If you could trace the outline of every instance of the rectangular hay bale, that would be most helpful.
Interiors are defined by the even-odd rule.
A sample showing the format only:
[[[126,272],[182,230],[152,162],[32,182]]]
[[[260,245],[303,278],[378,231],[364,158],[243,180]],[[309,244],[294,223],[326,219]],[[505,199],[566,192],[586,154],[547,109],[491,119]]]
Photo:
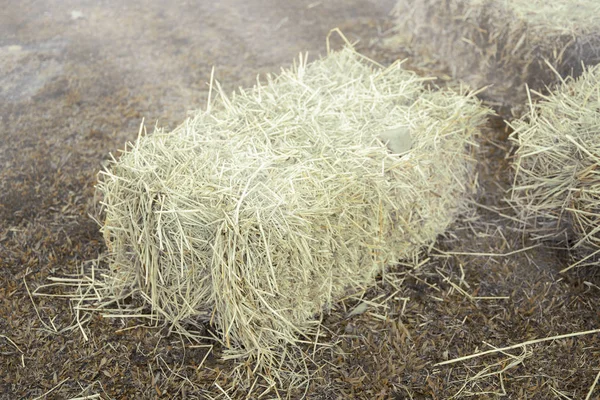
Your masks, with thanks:
[[[481,96],[496,105],[512,107],[527,102],[526,83],[531,89],[542,91],[560,81],[559,76],[579,76],[583,71],[582,64],[594,65],[600,62],[600,2],[592,0],[551,1],[541,0],[399,0],[393,12],[396,23],[395,32],[389,43],[402,43],[449,68],[452,77],[462,80],[476,89],[491,85]]]
[[[535,239],[556,242],[566,241],[569,248],[579,254],[579,261],[572,265],[598,265],[598,256],[600,249],[600,135],[600,65],[587,69],[578,79],[569,79],[542,100],[533,104],[530,113],[510,123],[513,130],[510,138],[516,148],[513,160],[514,180],[509,203],[516,211],[525,231]]]
[[[98,188],[103,200],[106,223],[103,229],[111,254],[110,271],[104,274],[107,298],[135,297],[151,308],[151,318],[165,321],[173,329],[192,337],[185,324],[209,321],[218,332],[228,358],[249,358],[274,377],[282,376],[282,366],[294,370],[299,361],[290,349],[307,338],[316,340],[321,314],[350,289],[369,286],[386,265],[417,255],[421,247],[429,245],[453,222],[474,185],[474,139],[489,113],[474,96],[428,89],[415,73],[402,69],[400,61],[385,69],[357,54],[352,48],[346,48],[310,64],[302,56],[294,67],[251,88],[226,97],[217,82],[218,96],[212,103],[169,133],[159,130],[140,138],[100,173]]]

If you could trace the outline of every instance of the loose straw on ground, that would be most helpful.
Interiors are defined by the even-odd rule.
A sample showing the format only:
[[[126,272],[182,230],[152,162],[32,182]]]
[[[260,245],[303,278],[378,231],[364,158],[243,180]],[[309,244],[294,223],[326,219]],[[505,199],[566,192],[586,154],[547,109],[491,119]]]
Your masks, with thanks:
[[[600,380],[600,371],[599,371],[595,378],[593,383],[590,388],[586,396],[585,400],[587,400],[591,399],[591,397],[599,380]]]
[[[434,364],[434,366],[440,366],[454,363],[464,361],[475,358],[490,354],[499,353],[523,347],[534,344],[555,340],[565,339],[565,338],[581,336],[600,333],[600,329],[586,331],[560,335],[544,338],[531,340],[517,344],[501,348],[497,348],[449,360]]]

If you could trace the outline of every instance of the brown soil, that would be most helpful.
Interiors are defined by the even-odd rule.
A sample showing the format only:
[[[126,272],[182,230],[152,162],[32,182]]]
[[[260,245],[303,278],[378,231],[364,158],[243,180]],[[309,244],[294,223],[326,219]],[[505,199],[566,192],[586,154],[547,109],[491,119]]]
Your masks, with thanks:
[[[170,128],[183,120],[188,110],[204,106],[211,67],[227,89],[251,85],[257,73],[276,72],[302,51],[315,57],[325,52],[325,37],[331,28],[339,26],[351,41],[360,40],[357,49],[383,64],[408,55],[419,66],[427,56],[410,53],[409,49],[383,50],[378,41],[391,24],[386,16],[395,1],[337,0],[181,2],[151,1],[106,2],[63,0],[0,2],[0,213],[0,399],[66,399],[86,395],[104,399],[161,398],[227,398],[218,387],[228,389],[232,364],[219,359],[219,348],[192,347],[176,335],[166,336],[158,329],[134,328],[140,321],[104,319],[95,313],[87,326],[88,342],[79,331],[62,330],[72,325],[73,315],[65,299],[28,296],[50,277],[77,273],[83,261],[96,258],[106,249],[96,223],[88,216],[96,212],[94,178],[108,156],[136,137],[141,120]],[[397,265],[363,297],[385,302],[385,306],[348,319],[344,316],[358,301],[355,297],[340,302],[324,320],[324,334],[335,346],[317,355],[322,366],[305,395],[312,399],[440,399],[477,393],[476,398],[495,398],[504,393],[512,399],[585,398],[600,368],[600,336],[596,334],[548,342],[444,366],[433,364],[479,351],[549,336],[595,329],[600,325],[600,271],[587,269],[558,273],[573,260],[566,251],[545,246],[503,257],[465,255],[456,253],[506,253],[532,245],[509,220],[483,207],[476,207],[472,217],[464,217],[429,253],[430,260],[417,269]],[[484,206],[502,207],[501,199],[509,180],[507,133],[500,119],[493,119],[482,140],[479,202]],[[230,398],[246,398],[247,388],[229,391]],[[301,398],[303,393],[279,393],[280,397]],[[491,375],[469,380],[486,368]],[[589,397],[599,398],[600,387]],[[418,71],[442,75],[443,71]],[[265,398],[277,397],[272,390]],[[259,398],[256,390],[248,398]]]

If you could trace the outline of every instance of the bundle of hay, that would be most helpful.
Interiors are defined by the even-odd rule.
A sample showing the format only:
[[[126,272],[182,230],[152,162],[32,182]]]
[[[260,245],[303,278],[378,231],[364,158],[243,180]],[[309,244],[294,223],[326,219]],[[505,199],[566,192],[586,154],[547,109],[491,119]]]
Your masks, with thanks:
[[[302,57],[293,68],[228,98],[215,82],[219,97],[203,112],[199,112],[170,133],[159,130],[140,138],[100,174],[98,188],[103,198],[105,221],[103,229],[111,256],[111,269],[106,278],[114,300],[132,295],[148,304],[152,316],[191,336],[198,334],[189,328],[194,321],[210,322],[219,333],[228,358],[249,358],[272,372],[297,361],[286,350],[316,333],[321,313],[346,291],[370,285],[387,264],[415,256],[421,247],[432,243],[456,217],[473,186],[473,138],[488,113],[473,96],[426,90],[421,78],[395,64],[383,70],[348,48],[309,64]]]
[[[600,61],[600,3],[596,0],[580,0],[558,1],[532,0],[399,0],[393,12],[397,23],[394,39],[406,43],[418,51],[424,52],[444,65],[449,67],[453,76],[463,80],[476,88],[492,85],[482,95],[485,99],[512,107],[526,102],[526,83],[530,88],[540,91],[558,82],[557,72],[563,77],[581,75],[583,63],[593,65]]]
[[[566,236],[573,244],[573,248],[584,250],[587,259],[596,254],[600,248],[600,67],[592,67],[577,79],[571,79],[562,84],[558,89],[538,103],[531,106],[531,113],[510,124],[514,129],[511,138],[517,146],[514,164],[515,178],[510,200],[518,212],[528,231],[539,238],[553,239]]]

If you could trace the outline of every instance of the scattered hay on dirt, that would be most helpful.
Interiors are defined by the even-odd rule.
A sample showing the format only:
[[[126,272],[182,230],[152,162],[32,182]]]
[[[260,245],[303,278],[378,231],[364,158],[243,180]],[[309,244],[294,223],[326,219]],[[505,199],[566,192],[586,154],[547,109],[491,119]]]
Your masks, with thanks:
[[[393,12],[396,22],[395,33],[389,40],[390,45],[404,43],[449,67],[451,74],[476,88],[490,86],[481,96],[496,105],[518,106],[527,100],[525,83],[531,88],[540,91],[558,82],[558,73],[563,77],[580,75],[583,71],[582,64],[593,65],[600,62],[600,4],[595,0],[554,1],[532,0],[399,0]]]
[[[538,238],[557,238],[567,236],[572,243],[572,248],[585,250],[584,262],[600,251],[600,140],[598,134],[600,130],[600,67],[592,67],[577,79],[568,79],[557,90],[531,106],[531,113],[511,123],[514,130],[510,138],[517,147],[514,162],[515,180],[511,193],[510,202],[517,211],[528,231]]]
[[[150,135],[142,135],[99,175],[98,190],[102,197],[105,222],[103,230],[109,250],[110,270],[96,271],[93,282],[76,309],[102,308],[110,314],[140,316],[160,321],[193,340],[201,337],[199,324],[210,322],[221,337],[215,338],[226,348],[225,357],[251,361],[257,369],[237,369],[247,377],[257,372],[276,385],[284,378],[286,387],[306,384],[306,374],[298,373],[305,360],[298,352],[299,343],[314,342],[317,347],[320,314],[347,291],[371,285],[385,266],[399,259],[410,259],[445,230],[464,206],[464,200],[474,188],[474,138],[489,112],[471,95],[429,90],[415,73],[403,70],[399,62],[383,70],[348,47],[309,64],[303,56],[293,68],[228,98],[214,81],[218,98],[170,133],[159,129]],[[129,297],[151,310],[143,314],[140,308],[108,310]]]

